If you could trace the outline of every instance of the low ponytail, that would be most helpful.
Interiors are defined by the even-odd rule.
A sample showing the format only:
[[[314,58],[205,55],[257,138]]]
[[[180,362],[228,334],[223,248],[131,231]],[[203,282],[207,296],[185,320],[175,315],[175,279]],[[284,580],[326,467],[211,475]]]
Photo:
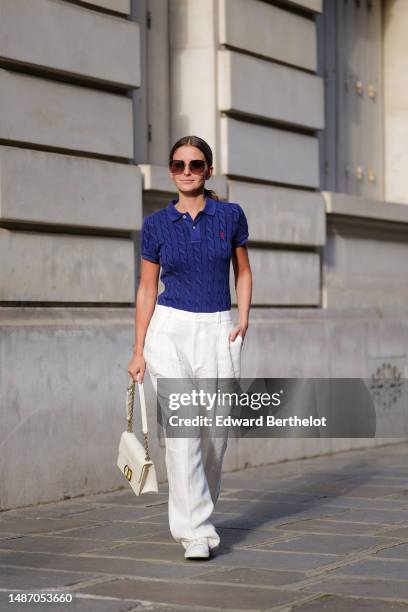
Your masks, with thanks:
[[[218,193],[213,190],[204,188],[204,194],[205,196],[215,200],[221,200],[221,195],[220,197]]]

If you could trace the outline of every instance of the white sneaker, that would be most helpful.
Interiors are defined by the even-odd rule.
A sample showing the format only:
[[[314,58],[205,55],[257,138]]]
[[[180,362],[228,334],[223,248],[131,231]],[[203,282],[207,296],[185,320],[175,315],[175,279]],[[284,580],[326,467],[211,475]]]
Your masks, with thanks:
[[[188,545],[185,551],[184,557],[192,559],[207,558],[210,556],[210,552],[207,539],[200,539],[192,540]]]

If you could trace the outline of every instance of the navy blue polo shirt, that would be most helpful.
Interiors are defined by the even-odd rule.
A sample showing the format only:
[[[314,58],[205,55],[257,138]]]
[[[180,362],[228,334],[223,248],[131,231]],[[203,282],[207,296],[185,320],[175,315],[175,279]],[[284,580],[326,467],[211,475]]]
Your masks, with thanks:
[[[155,263],[159,263],[162,268],[160,279],[166,288],[158,297],[157,304],[194,312],[212,312],[230,310],[231,300],[229,284],[230,264],[233,249],[246,243],[249,235],[246,216],[240,205],[236,203],[220,201],[206,197],[205,206],[193,220],[189,213],[179,212],[175,207],[179,199],[171,200],[166,207],[145,217],[143,223],[141,233],[141,257]]]

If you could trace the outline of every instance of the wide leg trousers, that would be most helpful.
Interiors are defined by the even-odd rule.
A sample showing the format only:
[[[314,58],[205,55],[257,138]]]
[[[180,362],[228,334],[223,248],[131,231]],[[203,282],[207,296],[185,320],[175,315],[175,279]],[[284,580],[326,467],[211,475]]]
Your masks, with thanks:
[[[242,338],[239,334],[233,343],[229,339],[229,333],[234,327],[230,310],[208,313],[195,313],[157,304],[145,337],[144,358],[156,395],[158,378],[180,378],[194,380],[198,378],[212,379],[215,388],[219,379],[240,379]],[[169,487],[168,513],[170,531],[175,541],[179,542],[186,548],[189,540],[206,537],[211,550],[220,544],[220,537],[211,521],[211,516],[220,492],[222,464],[228,441],[228,426],[221,431],[217,427],[217,435],[213,436],[207,432],[205,437],[198,435],[184,438],[165,435],[165,458]]]

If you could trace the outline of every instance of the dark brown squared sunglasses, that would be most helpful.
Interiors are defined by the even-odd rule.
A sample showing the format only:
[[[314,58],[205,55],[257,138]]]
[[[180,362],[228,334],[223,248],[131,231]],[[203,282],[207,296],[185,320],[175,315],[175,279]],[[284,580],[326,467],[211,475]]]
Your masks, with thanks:
[[[190,170],[192,174],[199,175],[203,173],[205,169],[206,162],[203,160],[191,160],[188,165]],[[170,173],[177,175],[184,173],[185,168],[187,164],[182,160],[172,160],[169,165]]]

